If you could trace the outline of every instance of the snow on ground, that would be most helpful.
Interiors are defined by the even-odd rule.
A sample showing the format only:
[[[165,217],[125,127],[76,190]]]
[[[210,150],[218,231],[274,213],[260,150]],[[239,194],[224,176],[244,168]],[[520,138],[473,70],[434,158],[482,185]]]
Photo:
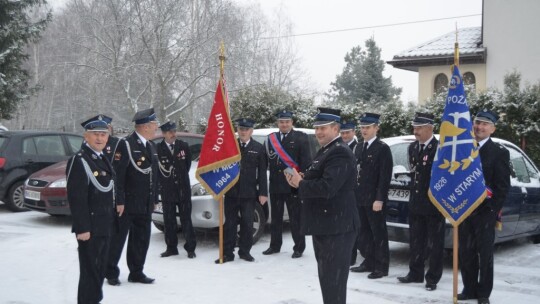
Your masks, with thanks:
[[[308,245],[303,258],[291,260],[292,244],[290,234],[286,229],[282,253],[265,257],[262,253],[269,245],[269,234],[265,235],[253,248],[251,253],[257,261],[250,263],[236,258],[234,262],[218,265],[213,262],[218,256],[218,238],[216,233],[198,232],[197,259],[189,260],[183,250],[179,256],[160,259],[159,255],[165,248],[163,233],[154,228],[145,269],[147,275],[156,279],[155,284],[147,285],[128,283],[125,257],[120,261],[122,286],[115,287],[104,284],[104,303],[162,303],[279,304],[322,303],[311,239],[307,238]],[[10,213],[4,205],[0,205],[0,269],[2,276],[0,284],[0,304],[54,304],[75,303],[79,273],[76,243],[74,235],[70,233],[70,217],[54,217],[36,212]],[[432,292],[424,291],[424,284],[399,284],[396,278],[406,274],[408,267],[408,244],[390,243],[391,263],[389,276],[378,280],[368,280],[365,274],[350,273],[348,285],[348,303],[452,303],[452,275],[451,260],[447,259],[443,276],[437,290]],[[495,284],[491,299],[491,303],[540,303],[540,246],[523,239],[498,246],[495,256]],[[465,301],[462,303],[476,303],[476,301]]]

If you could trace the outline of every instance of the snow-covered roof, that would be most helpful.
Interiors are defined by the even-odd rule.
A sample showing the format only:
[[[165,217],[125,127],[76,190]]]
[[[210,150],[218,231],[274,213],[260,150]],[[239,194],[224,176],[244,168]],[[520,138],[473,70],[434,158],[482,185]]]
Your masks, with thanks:
[[[453,63],[454,48],[454,44],[456,40],[456,31],[441,36],[404,51],[399,54],[394,56],[393,60],[386,62],[397,68],[417,71],[419,66],[445,65]],[[458,29],[458,39],[461,63],[485,63],[486,48],[482,46],[482,27],[466,28]]]

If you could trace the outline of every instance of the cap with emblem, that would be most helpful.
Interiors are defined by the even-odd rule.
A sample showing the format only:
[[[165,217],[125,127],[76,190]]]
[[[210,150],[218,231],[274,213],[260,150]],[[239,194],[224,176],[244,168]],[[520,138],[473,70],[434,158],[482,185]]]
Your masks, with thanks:
[[[174,130],[176,130],[176,123],[168,121],[167,121],[159,127],[163,132]]]
[[[255,121],[251,119],[247,118],[240,118],[236,120],[235,121],[238,127],[252,128],[254,127]]]
[[[483,110],[478,112],[476,115],[474,120],[477,121],[475,120],[486,122],[495,124],[498,120],[499,118],[498,114],[490,110],[484,109]]]
[[[411,124],[414,127],[416,127],[428,125],[433,125],[434,123],[434,115],[429,113],[423,113],[417,112],[416,111],[415,116]]]
[[[359,117],[360,122],[360,126],[367,126],[375,124],[377,124],[378,126],[379,122],[380,114],[372,113],[368,113],[366,112]]]
[[[110,117],[103,114],[99,114],[101,115],[103,120],[108,124],[111,124],[113,119]]]
[[[81,123],[81,125],[86,131],[101,132],[108,132],[108,131],[107,123],[102,114],[92,117],[85,121]]]
[[[326,108],[318,107],[319,113],[315,115],[313,126],[320,126],[327,125],[333,123],[340,123],[341,120],[340,115],[341,111],[337,109]]]
[[[340,130],[343,131],[355,130],[356,128],[356,123],[353,121],[347,121],[343,120],[341,123],[341,125]]]
[[[278,120],[292,120],[293,113],[289,111],[285,110],[282,110],[278,112],[274,115],[276,116]]]
[[[157,118],[153,108],[149,108],[149,109],[142,110],[137,112],[134,116],[132,120],[136,124],[144,124],[153,121],[157,121]]]

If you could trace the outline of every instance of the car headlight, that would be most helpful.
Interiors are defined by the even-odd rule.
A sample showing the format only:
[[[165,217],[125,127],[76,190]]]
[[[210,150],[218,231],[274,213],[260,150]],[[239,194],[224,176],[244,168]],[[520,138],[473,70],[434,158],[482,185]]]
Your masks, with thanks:
[[[191,195],[194,196],[198,196],[207,195],[209,194],[203,186],[199,183],[192,186],[191,191]]]
[[[50,184],[49,188],[65,188],[67,186],[67,182],[66,178],[62,178],[62,179],[57,180]]]

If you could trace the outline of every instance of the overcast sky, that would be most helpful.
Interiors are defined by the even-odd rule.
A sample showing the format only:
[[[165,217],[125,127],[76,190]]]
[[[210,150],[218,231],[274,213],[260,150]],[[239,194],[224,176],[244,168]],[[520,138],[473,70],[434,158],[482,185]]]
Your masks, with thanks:
[[[280,9],[287,14],[294,25],[293,34],[300,34],[405,23],[412,24],[389,26],[295,37],[295,42],[302,65],[309,75],[313,86],[321,92],[325,92],[330,88],[330,84],[342,70],[345,64],[343,57],[354,46],[359,45],[364,46],[364,42],[373,35],[382,52],[382,59],[386,61],[391,60],[393,56],[405,50],[455,30],[456,22],[459,28],[481,26],[481,16],[466,17],[428,22],[417,22],[419,21],[482,14],[482,0],[455,0],[451,1],[435,0],[232,0],[241,3],[259,3],[268,16],[273,16],[275,11]],[[418,73],[396,69],[386,64],[385,74],[392,77],[394,85],[403,88],[402,101],[416,101],[418,94]],[[48,0],[54,6],[67,0]]]
[[[478,14],[482,13],[482,0],[456,0],[450,1],[434,0],[294,0],[235,0],[241,3],[259,3],[270,16],[273,11],[282,7],[288,14],[294,25],[294,34],[300,34],[385,25]],[[393,56],[405,50],[442,35],[455,30],[456,22],[459,28],[481,26],[481,16],[447,20],[356,30],[296,37],[296,43],[303,65],[310,75],[313,82],[322,91],[327,91],[330,87],[330,82],[335,80],[335,76],[341,72],[345,64],[344,56],[354,46],[359,45],[364,46],[364,42],[373,35],[377,44],[382,50],[382,59],[386,61],[391,60]],[[396,69],[387,64],[384,71],[387,76],[391,75],[395,86],[403,87],[402,101],[416,101],[418,94],[417,73]]]

